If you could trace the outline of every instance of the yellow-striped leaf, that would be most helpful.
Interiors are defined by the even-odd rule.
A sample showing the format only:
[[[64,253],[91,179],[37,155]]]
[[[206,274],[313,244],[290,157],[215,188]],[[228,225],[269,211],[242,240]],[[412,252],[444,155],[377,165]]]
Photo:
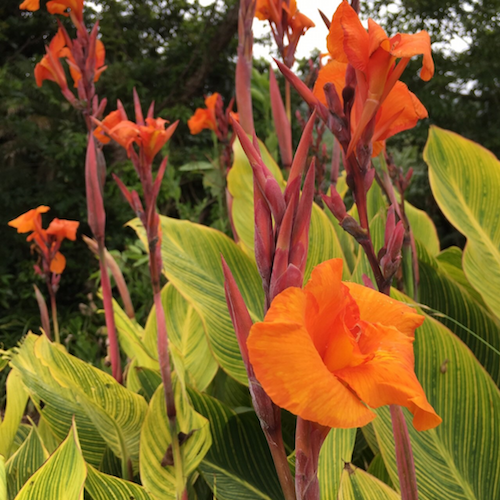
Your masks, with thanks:
[[[38,433],[37,428],[33,426],[28,437],[12,457],[8,460],[6,464],[8,499],[13,500],[18,492],[35,471],[39,469],[49,456],[49,454],[43,445]]]
[[[341,484],[338,497],[338,500],[400,500],[402,497],[387,485],[361,469],[346,463],[346,467],[342,473]]]
[[[477,144],[449,131],[435,127],[431,127],[424,154],[424,158],[429,166],[429,175],[432,191],[439,206],[449,221],[468,238],[463,257],[463,269],[470,283],[478,290],[493,313],[500,317],[500,226],[499,222],[500,206],[500,163],[492,153]]]
[[[91,466],[87,464],[87,476],[85,484],[85,490],[93,500],[156,500],[145,489],[137,484],[112,476],[100,472]]]
[[[0,424],[0,455],[3,455],[8,460],[12,451],[12,446],[28,400],[28,394],[24,387],[19,371],[13,368],[7,377],[6,388],[6,407],[3,420]]]
[[[338,498],[340,483],[345,464],[351,462],[355,441],[356,433],[356,429],[331,429],[320,451],[318,473],[320,488],[321,500],[337,500]]]
[[[74,415],[78,426],[84,456],[92,465],[99,466],[107,444],[117,456],[125,460],[130,459],[136,463],[139,457],[139,440],[140,428],[148,407],[144,398],[128,390],[116,382],[111,376],[84,362],[70,355],[60,346],[50,343],[44,336],[38,337],[30,333],[26,338],[17,355],[12,361],[13,366],[20,371],[23,381],[43,419],[47,422],[55,436],[62,439],[69,428]]]
[[[162,290],[162,301],[166,316],[167,330],[169,338],[169,347],[176,373],[183,386],[187,384],[201,391],[209,385],[218,369],[218,365],[211,353],[200,316],[193,307],[177,290],[172,284],[168,283]],[[156,311],[153,305],[145,331],[145,338],[152,339],[156,344]]]
[[[203,477],[214,493],[217,500],[281,500],[283,496],[268,447],[254,411],[249,411],[238,414],[217,400],[207,395],[193,391],[189,391],[195,409],[210,421],[213,444],[203,460],[200,464],[199,469]]]
[[[6,478],[5,463],[5,459],[2,454],[1,456],[0,454],[0,499],[3,500],[7,498],[7,483]]]
[[[427,254],[420,245],[418,250],[420,275],[419,299],[421,303],[439,311],[437,314],[431,313],[467,344],[481,364],[485,367],[498,386],[500,382],[500,321],[485,306],[481,298],[477,299],[477,293],[468,283],[462,270],[451,264],[456,261],[461,262],[461,251],[457,249],[447,249],[435,258]]]
[[[500,392],[487,373],[464,344],[443,325],[435,320],[427,317],[423,325],[417,330],[415,346],[415,371],[431,404],[444,421],[435,429],[418,433],[411,425],[411,416],[405,409],[415,461],[420,500],[479,500],[500,498]],[[389,409],[385,407],[377,410],[378,416],[373,422],[379,446],[390,476],[395,486],[399,485],[394,450],[394,442]],[[395,293],[395,298],[402,299],[402,295]]]
[[[239,286],[245,302],[254,321],[262,320],[264,298],[260,278],[254,262],[230,239],[222,233],[209,227],[161,216],[163,270],[170,282],[198,313],[204,325],[214,357],[222,368],[230,375],[241,383],[248,384],[247,376],[225,300],[224,283],[221,261],[221,254],[225,258]],[[139,221],[135,219],[129,223],[137,232],[140,238],[145,242],[145,233]]]
[[[171,442],[171,437],[166,409],[163,385],[160,385],[155,393],[150,403],[141,433],[140,462],[140,472],[142,484],[152,494],[162,500],[176,498],[175,477],[174,466],[162,466],[162,461]],[[187,479],[198,466],[212,444],[212,440],[208,420],[194,409],[189,403],[178,382],[175,382],[174,387],[178,431],[190,437],[181,445],[184,474]]]
[[[50,499],[79,500],[83,500],[84,484],[87,472],[79,442],[75,423],[73,423],[70,428],[68,436],[50,457],[41,468],[39,468],[23,487],[15,498],[15,500],[46,500]]]

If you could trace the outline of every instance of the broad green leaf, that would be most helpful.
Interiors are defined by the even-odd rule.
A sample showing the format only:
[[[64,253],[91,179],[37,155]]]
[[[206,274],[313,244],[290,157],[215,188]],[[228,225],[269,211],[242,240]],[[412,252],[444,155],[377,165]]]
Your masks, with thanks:
[[[45,448],[38,434],[37,428],[33,426],[28,437],[14,455],[7,461],[6,466],[8,494],[8,500],[14,499],[18,492],[35,471],[39,469],[49,456],[49,454]]]
[[[500,317],[500,226],[499,222],[500,206],[500,163],[492,153],[477,144],[454,133],[435,127],[431,127],[427,144],[424,153],[424,158],[428,165],[430,183],[435,199],[446,217],[455,227],[468,238],[463,257],[463,269],[472,286],[478,290],[493,313]]]
[[[419,433],[412,427],[410,415],[405,409],[415,461],[420,500],[478,500],[500,498],[500,392],[487,373],[464,344],[443,325],[428,317],[416,333],[415,350],[415,372],[424,389],[430,403],[444,421],[435,429]],[[399,485],[394,450],[394,443],[389,409],[385,407],[377,410],[378,416],[373,422],[381,452],[389,474],[395,486]],[[394,292],[395,297],[401,300],[403,296]]]
[[[13,368],[8,375],[6,385],[6,407],[3,420],[0,424],[0,455],[3,455],[8,460],[12,451],[12,446],[28,400],[28,394],[25,389],[19,371]]]
[[[159,370],[153,370],[142,367],[135,367],[134,370],[136,371],[138,380],[141,387],[141,392],[148,402],[151,400],[154,394],[159,386],[162,382],[161,375]]]
[[[0,454],[0,499],[3,500],[7,498],[7,483],[6,478],[5,463],[5,459],[2,454],[1,456]]]
[[[176,373],[183,386],[187,384],[201,391],[208,386],[217,372],[218,366],[210,351],[201,318],[194,308],[177,290],[173,285],[169,283],[163,288],[161,296],[166,318],[169,341],[169,347]],[[156,313],[154,305],[147,323],[145,336],[156,338]]]
[[[137,484],[112,476],[100,472],[87,464],[87,476],[85,484],[85,491],[95,500],[156,500],[145,489]]]
[[[79,500],[83,500],[84,484],[87,472],[81,449],[79,444],[77,430],[74,421],[70,429],[67,437],[58,448],[50,457],[43,466],[38,469],[20,491],[14,500],[46,500],[50,499]]]
[[[253,198],[253,176],[251,167],[239,141],[235,141],[233,148],[234,152],[234,160],[233,165],[228,175],[228,189],[233,199],[232,211],[233,223],[239,238],[239,242],[249,256],[254,260],[254,221]],[[311,271],[317,264],[334,257],[343,258],[342,249],[335,232],[328,220],[327,215],[314,203],[311,218],[311,224],[309,234],[309,250],[305,273],[305,282],[309,278]],[[276,179],[283,191],[285,184],[281,171],[268,152],[263,144],[259,143],[262,159]],[[344,278],[348,277],[348,271]],[[348,270],[346,266],[344,273]]]
[[[500,348],[500,321],[483,304],[482,299],[476,301],[476,294],[470,286],[461,270],[451,265],[449,257],[456,259],[456,251],[447,251],[435,258],[427,254],[425,250],[419,246],[418,250],[419,258],[420,281],[419,294],[419,301],[440,313],[430,313],[463,340],[472,351],[481,364],[485,367],[498,386],[500,382],[500,356],[498,352]]]
[[[221,261],[222,254],[233,274],[254,322],[262,319],[264,298],[260,278],[254,262],[230,239],[219,231],[187,221],[182,221],[160,216],[162,232],[162,253],[164,273],[172,284],[199,314],[205,328],[213,355],[221,367],[230,375],[241,383],[248,384],[247,376],[225,300],[224,283]],[[129,223],[137,232],[140,238],[145,242],[145,234],[141,224],[135,219]]]
[[[436,228],[431,218],[426,212],[415,207],[408,202],[405,202],[405,210],[414,238],[422,244],[430,255],[434,256],[438,254],[440,250],[440,243]]]
[[[195,409],[210,421],[213,442],[212,446],[199,466],[202,476],[210,486],[217,500],[255,500],[259,499],[272,500],[278,500],[284,498],[282,493],[268,446],[254,412],[252,411],[237,414],[217,400],[206,395],[193,391],[189,391]]]
[[[141,433],[140,462],[140,472],[142,484],[152,494],[160,499],[175,499],[176,492],[175,485],[175,474],[173,466],[162,466],[161,463],[171,442],[171,437],[166,409],[163,385],[160,385],[155,393],[150,403]],[[192,434],[181,447],[183,458],[183,468],[186,479],[196,469],[212,444],[209,422],[189,404],[178,382],[174,384],[175,401],[177,416],[177,427],[179,431],[187,435]]]
[[[379,452],[373,459],[370,464],[368,468],[367,472],[373,476],[386,484],[393,489],[393,484],[388,473],[382,456]]]
[[[69,428],[74,415],[78,426],[84,457],[93,465],[98,466],[107,444],[117,456],[137,462],[139,454],[139,440],[140,428],[148,406],[143,398],[120,385],[109,375],[86,363],[68,354],[62,347],[51,343],[44,337],[40,337],[30,334],[26,338],[17,355],[12,361],[13,366],[18,369],[36,407],[57,438],[63,439]]]
[[[129,358],[137,360],[138,365],[154,369],[159,368],[157,352],[155,344],[149,346],[145,339],[145,334],[144,330],[136,321],[129,318],[123,309],[119,306],[118,302],[113,301],[113,308],[116,327],[118,332],[120,348],[126,353]]]
[[[320,451],[318,473],[320,488],[321,500],[337,500],[338,498],[340,483],[345,464],[351,462],[355,441],[356,433],[356,429],[331,429]]]
[[[384,483],[361,469],[346,463],[346,467],[342,473],[341,483],[338,500],[400,500],[401,496]]]

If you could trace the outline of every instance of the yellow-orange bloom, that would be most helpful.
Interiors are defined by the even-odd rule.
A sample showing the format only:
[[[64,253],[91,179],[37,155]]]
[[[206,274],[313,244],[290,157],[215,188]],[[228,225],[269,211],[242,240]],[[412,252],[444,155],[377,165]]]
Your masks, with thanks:
[[[341,281],[342,259],[332,259],[321,264],[314,269],[310,280],[303,289],[290,287],[275,297],[264,321],[253,325],[247,343],[250,360],[258,380],[275,403],[307,420],[329,427],[348,428],[363,426],[376,417],[370,409],[391,404],[407,407],[414,415],[413,424],[417,430],[426,430],[437,426],[441,420],[429,403],[415,375],[413,349],[414,331],[425,320],[411,308],[367,287]]]
[[[18,233],[24,233],[34,231],[41,227],[41,214],[48,212],[51,209],[47,206],[42,205],[34,209],[32,209],[16,218],[8,222],[9,226],[16,228]]]
[[[197,108],[193,116],[187,122],[191,134],[195,135],[200,133],[203,129],[209,129],[215,131],[217,130],[216,110],[215,110],[220,94],[215,93],[210,96],[205,98],[205,102],[206,108]]]

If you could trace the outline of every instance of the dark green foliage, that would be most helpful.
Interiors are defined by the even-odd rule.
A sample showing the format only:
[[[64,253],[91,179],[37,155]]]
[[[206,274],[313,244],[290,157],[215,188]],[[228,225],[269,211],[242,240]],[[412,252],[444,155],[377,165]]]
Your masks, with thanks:
[[[50,205],[51,211],[44,218],[45,228],[54,216],[81,221],[79,234],[91,234],[86,222],[84,170],[86,131],[82,117],[64,100],[56,83],[46,81],[38,89],[33,76],[34,68],[57,29],[56,17],[48,14],[42,1],[41,9],[34,13],[19,11],[19,0],[5,0],[0,7],[0,237],[0,304],[5,313],[0,314],[0,343],[7,347],[15,344],[22,334],[30,328],[37,330],[40,320],[31,285],[35,281],[45,295],[45,284],[35,276],[32,267],[35,257],[31,255],[25,235],[18,235],[6,223],[26,211],[41,204]],[[228,104],[234,89],[234,56],[236,48],[237,2],[230,0],[207,7],[184,0],[130,0],[122,1],[105,0],[95,2],[96,10],[86,3],[85,12],[87,27],[99,20],[101,36],[106,49],[106,69],[97,85],[98,95],[109,99],[106,113],[116,108],[116,100],[120,99],[133,118],[132,89],[136,86],[145,110],[152,99],[156,101],[156,115],[172,121],[181,121],[169,147],[169,164],[158,200],[161,213],[211,224],[220,214],[213,213],[214,199],[204,190],[201,173],[179,173],[177,168],[188,161],[200,159],[211,146],[210,134],[190,135],[185,123],[196,107],[203,106],[203,96],[218,90]],[[79,309],[91,310],[96,291],[96,281],[88,276],[99,267],[82,240],[74,242],[64,242],[62,250],[68,262],[57,297],[63,338],[68,337],[69,349],[85,359],[94,360],[104,347],[94,336],[103,320],[94,314],[82,316]],[[117,147],[106,147],[105,151],[108,169],[105,197],[108,249],[118,249],[122,257],[129,254],[136,236],[122,226],[134,216],[108,174],[115,171],[130,187],[139,188],[138,179],[124,151]],[[150,285],[146,277],[137,276],[138,267],[122,270],[134,284],[131,291],[139,316],[149,310],[151,299]],[[71,35],[75,31],[70,21],[58,15]],[[143,264],[141,273],[147,275],[147,265]],[[135,265],[124,258],[122,265]]]

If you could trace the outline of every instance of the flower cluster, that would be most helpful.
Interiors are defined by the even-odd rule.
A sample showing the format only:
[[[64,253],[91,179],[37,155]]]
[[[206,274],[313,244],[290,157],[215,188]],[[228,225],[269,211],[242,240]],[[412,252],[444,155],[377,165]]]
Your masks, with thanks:
[[[249,357],[257,378],[266,392],[275,403],[307,420],[329,427],[344,428],[363,426],[376,417],[370,408],[393,404],[407,407],[414,415],[413,423],[417,430],[426,430],[437,426],[441,421],[429,403],[415,375],[413,349],[414,331],[425,319],[408,306],[374,290],[354,283],[342,282],[342,259],[332,259],[317,266],[304,289],[294,287],[288,288],[275,297],[264,321],[253,325],[247,342]]]
[[[399,34],[389,38],[381,27],[370,18],[368,22],[368,31],[363,28],[358,16],[347,1],[343,1],[333,16],[327,41],[331,61],[320,70],[314,89],[314,94],[324,105],[329,104],[330,109],[338,116],[344,116],[345,96],[351,96],[354,90],[354,100],[349,118],[351,135],[347,157],[354,151],[360,139],[365,135],[363,143],[372,142],[374,157],[384,148],[385,140],[399,132],[414,127],[419,119],[427,117],[427,111],[418,99],[399,78],[412,56],[423,54],[423,65],[420,76],[425,82],[433,76],[434,66],[431,54],[430,38],[427,32],[423,31],[413,35]],[[325,92],[325,84],[331,84],[329,92]]]
[[[295,51],[300,37],[310,28],[316,26],[308,17],[298,11],[296,0],[292,0],[288,3],[282,0],[256,0],[255,17],[263,21],[269,21],[276,43],[285,63],[289,68],[293,64]],[[285,34],[288,40],[288,45],[284,46],[284,40]]]
[[[16,228],[19,233],[32,233],[27,237],[27,241],[34,242],[33,248],[38,252],[40,259],[39,263],[35,266],[35,270],[40,276],[45,277],[51,273],[59,275],[64,271],[66,264],[66,259],[59,251],[61,244],[64,239],[75,240],[79,222],[54,218],[47,229],[43,229],[42,224],[42,214],[49,211],[49,207],[42,205],[23,214],[7,223],[12,227]]]

